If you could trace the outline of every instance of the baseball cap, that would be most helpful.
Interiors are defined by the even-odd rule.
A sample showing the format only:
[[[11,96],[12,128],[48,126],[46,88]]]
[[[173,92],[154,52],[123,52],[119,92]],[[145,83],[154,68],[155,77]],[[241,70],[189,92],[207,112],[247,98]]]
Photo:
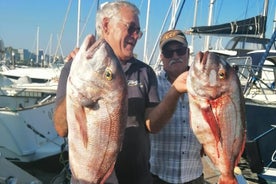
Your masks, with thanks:
[[[166,32],[165,32],[162,36],[160,40],[160,49],[162,49],[168,42],[172,41],[176,41],[182,43],[187,47],[188,45],[186,38],[183,32],[179,30],[170,30]]]

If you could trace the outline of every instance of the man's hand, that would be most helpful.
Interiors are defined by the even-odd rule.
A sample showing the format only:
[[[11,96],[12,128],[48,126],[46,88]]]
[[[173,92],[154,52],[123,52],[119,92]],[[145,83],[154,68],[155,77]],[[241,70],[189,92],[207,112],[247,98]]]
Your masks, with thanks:
[[[74,59],[74,58],[78,52],[79,50],[79,48],[75,48],[74,50],[70,52],[70,54],[63,60],[66,62],[67,62]]]
[[[186,80],[187,82],[188,71],[186,71],[184,72],[176,78],[177,79],[173,82],[172,86],[173,85],[176,90],[180,93],[186,93],[187,91]]]
[[[84,51],[89,51],[91,47],[95,42],[95,36],[93,35],[89,35],[85,38],[84,43],[85,41],[85,46],[86,46],[88,47],[84,48]],[[74,50],[70,52],[70,54],[66,57],[64,61],[66,62],[74,59],[78,52],[79,52],[80,48],[75,48]]]

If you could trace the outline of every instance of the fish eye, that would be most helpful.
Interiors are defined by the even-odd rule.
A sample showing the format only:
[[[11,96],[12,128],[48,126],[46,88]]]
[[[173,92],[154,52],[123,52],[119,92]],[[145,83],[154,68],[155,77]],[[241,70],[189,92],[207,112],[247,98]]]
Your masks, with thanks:
[[[112,70],[109,68],[108,67],[105,71],[105,75],[106,79],[110,81],[110,79],[111,81],[113,77],[112,73]]]
[[[219,79],[224,79],[226,75],[225,72],[225,70],[224,69],[220,69],[218,72]]]

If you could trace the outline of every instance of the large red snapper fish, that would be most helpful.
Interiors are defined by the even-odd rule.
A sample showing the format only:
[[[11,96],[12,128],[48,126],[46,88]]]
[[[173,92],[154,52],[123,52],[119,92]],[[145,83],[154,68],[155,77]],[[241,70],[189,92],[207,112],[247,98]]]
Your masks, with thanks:
[[[205,52],[206,53],[199,52],[196,57],[190,68],[187,80],[187,86],[189,98],[190,109],[191,127],[200,143],[202,144],[205,153],[220,172],[221,174],[218,183],[221,184],[235,184],[237,181],[234,175],[234,168],[239,162],[244,149],[246,136],[245,121],[245,107],[240,82],[233,68],[226,62],[213,53]]]
[[[99,40],[91,46],[92,37],[88,36],[82,45],[72,64],[67,84],[66,108],[67,110],[68,132],[69,162],[72,173],[71,183],[94,183],[92,184],[104,183],[111,174],[113,170],[117,155],[120,150],[126,124],[127,112],[127,86],[125,76],[120,64],[112,49],[105,40]]]

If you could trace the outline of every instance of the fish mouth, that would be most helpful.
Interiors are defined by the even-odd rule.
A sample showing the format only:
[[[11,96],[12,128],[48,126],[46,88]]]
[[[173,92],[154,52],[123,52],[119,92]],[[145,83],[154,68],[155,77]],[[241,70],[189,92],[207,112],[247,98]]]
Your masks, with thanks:
[[[205,65],[207,62],[209,53],[207,50],[205,53],[201,53],[200,56],[200,60],[203,65]]]
[[[200,63],[204,65],[206,64],[207,57],[206,54],[207,56],[206,52],[204,53],[200,51],[199,51],[196,56],[195,60],[196,60]]]

